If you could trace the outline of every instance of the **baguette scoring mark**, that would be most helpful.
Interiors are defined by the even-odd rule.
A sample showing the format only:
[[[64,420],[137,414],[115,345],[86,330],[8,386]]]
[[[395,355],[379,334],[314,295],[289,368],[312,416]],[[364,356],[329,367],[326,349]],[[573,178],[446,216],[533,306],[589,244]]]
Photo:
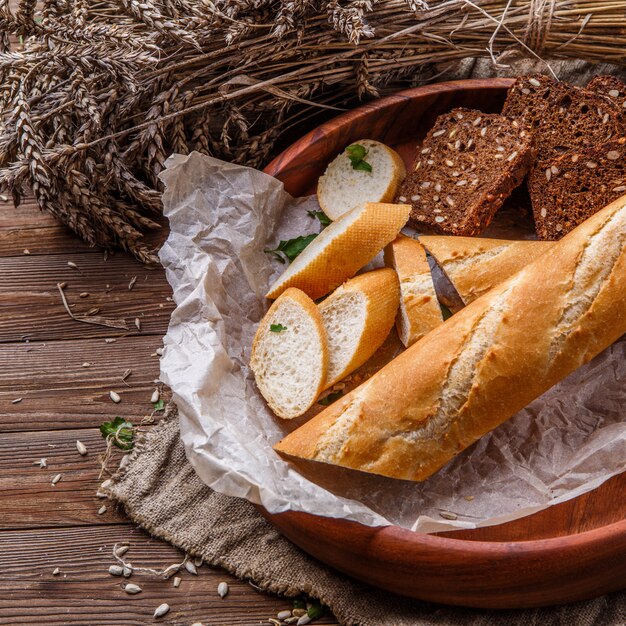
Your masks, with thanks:
[[[479,251],[473,254],[464,256],[458,259],[447,259],[439,263],[444,271],[453,273],[474,265],[477,261],[482,263],[499,255],[510,247],[507,245],[503,245],[484,251]],[[435,259],[439,262],[435,255]]]
[[[489,309],[485,311],[475,324],[469,337],[459,351],[458,355],[449,368],[447,377],[441,392],[441,399],[435,413],[427,420],[425,425],[409,432],[400,432],[396,434],[411,443],[441,436],[449,427],[467,401],[482,361],[493,343],[501,321],[507,309],[506,305],[510,294],[514,289],[520,278],[510,280],[506,288],[493,300]]]
[[[587,241],[575,269],[570,288],[566,296],[566,304],[556,327],[553,340],[550,347],[550,357],[551,361],[559,354],[565,341],[591,307],[622,253],[626,242],[626,203],[621,208],[610,216]]]

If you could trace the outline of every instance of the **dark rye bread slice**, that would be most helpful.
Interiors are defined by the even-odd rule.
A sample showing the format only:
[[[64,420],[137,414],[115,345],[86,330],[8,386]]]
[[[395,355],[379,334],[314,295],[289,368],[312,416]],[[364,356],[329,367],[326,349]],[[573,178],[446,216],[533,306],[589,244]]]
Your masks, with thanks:
[[[549,240],[559,239],[589,217],[620,196],[626,194],[626,139],[622,138],[597,147],[574,151],[558,158],[540,162],[528,178],[528,185],[531,197],[537,233],[540,239]]]
[[[437,232],[468,236],[479,234],[487,227],[494,215],[514,188],[520,184],[536,157],[531,135],[517,122],[498,115],[460,108],[439,117],[418,150],[414,166],[398,192],[397,202],[409,202],[412,206],[409,223],[417,229],[428,229]]]
[[[608,75],[598,75],[589,82],[586,88],[597,93],[610,98],[615,101],[616,104],[623,109],[626,110],[626,84],[617,77]]]
[[[502,114],[516,119],[522,124],[530,128],[535,137],[539,161],[557,157],[570,151],[602,145],[613,138],[618,138],[624,135],[625,124],[621,109],[611,98],[589,90],[554,81],[546,76],[535,75],[518,78],[509,90],[503,109]]]

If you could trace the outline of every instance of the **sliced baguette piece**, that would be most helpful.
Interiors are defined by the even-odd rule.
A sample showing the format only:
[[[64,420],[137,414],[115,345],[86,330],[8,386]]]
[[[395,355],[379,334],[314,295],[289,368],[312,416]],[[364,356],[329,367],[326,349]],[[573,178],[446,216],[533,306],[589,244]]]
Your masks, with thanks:
[[[401,294],[400,304],[396,320],[397,331],[401,341],[407,348],[443,322],[442,312],[438,302],[432,277],[425,250],[421,243],[409,237],[400,235],[385,248],[385,264],[396,271],[399,279]]]
[[[285,420],[300,416],[312,406],[323,389],[327,377],[329,360],[326,333],[321,315],[315,303],[299,289],[291,288],[285,291],[272,305],[261,321],[254,338],[250,363],[259,390],[274,413]]]
[[[274,446],[282,454],[323,462],[399,479],[424,480],[468,446],[518,412],[530,402],[621,337],[626,329],[626,195],[589,218],[535,261],[443,323],[363,383]]]
[[[367,361],[384,342],[393,325],[399,303],[400,293],[397,275],[392,269],[382,268],[356,276],[349,280],[336,290],[318,306],[324,323],[328,340],[329,364],[326,388],[330,387],[347,376]]]
[[[354,208],[324,229],[291,264],[270,289],[266,297],[275,300],[287,287],[297,287],[315,300],[327,294],[353,276],[370,261],[391,241],[395,238],[400,230],[407,223],[410,205],[374,203],[367,203]]]
[[[395,151],[384,144],[374,140],[364,139],[353,143],[364,147],[367,151],[364,160],[371,165],[372,172],[354,169],[346,151],[340,154],[330,163],[318,182],[317,195],[320,206],[331,220],[336,220],[352,208],[366,202],[376,202],[385,203],[392,202],[398,188],[407,173],[403,160]]]
[[[482,238],[434,236],[419,236],[420,242],[434,258],[454,287],[466,306],[470,303],[514,274],[552,247],[553,243],[533,240],[516,241]]]

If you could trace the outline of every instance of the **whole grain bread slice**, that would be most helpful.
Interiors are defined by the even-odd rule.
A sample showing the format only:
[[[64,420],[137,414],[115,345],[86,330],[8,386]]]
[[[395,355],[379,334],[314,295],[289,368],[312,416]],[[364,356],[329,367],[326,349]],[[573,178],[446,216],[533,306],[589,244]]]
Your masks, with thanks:
[[[613,99],[618,105],[626,110],[626,83],[614,76],[608,75],[597,75],[587,84],[587,89],[604,96]]]
[[[535,159],[535,153],[532,137],[518,122],[499,115],[459,108],[439,117],[419,148],[414,166],[401,186],[397,198],[397,202],[410,202],[412,207],[410,218],[411,225],[420,230],[427,229],[443,233],[468,236],[480,234],[488,225],[503,202],[522,181]]]
[[[626,138],[620,138],[601,146],[571,152],[558,158],[540,162],[530,175],[528,181],[537,233],[540,238],[546,240],[557,240],[612,201],[626,193]]]
[[[542,161],[557,157],[568,152],[589,147],[601,146],[612,139],[622,137],[625,129],[624,117],[618,105],[609,97],[590,90],[563,83],[557,82],[546,76],[535,75],[518,78],[509,90],[503,109],[502,114],[516,119],[534,133],[537,149],[537,160]]]

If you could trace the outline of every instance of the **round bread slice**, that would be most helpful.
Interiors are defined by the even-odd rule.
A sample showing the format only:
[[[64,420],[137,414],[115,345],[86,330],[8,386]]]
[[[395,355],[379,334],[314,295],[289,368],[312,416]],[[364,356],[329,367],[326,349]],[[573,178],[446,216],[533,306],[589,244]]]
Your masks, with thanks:
[[[355,277],[345,283],[326,299],[318,305],[328,337],[329,363],[326,388],[330,387],[364,364],[376,351],[382,345],[393,326],[400,299],[400,292],[398,278],[396,272],[387,268],[382,268]]]
[[[326,333],[320,312],[315,304],[308,296],[298,289],[290,288],[285,291],[272,305],[260,323],[254,338],[250,363],[259,390],[274,413],[283,419],[290,419],[303,415],[314,403],[326,383],[329,360]]]
[[[311,242],[272,286],[265,297],[275,299],[288,287],[297,287],[315,300],[327,294],[353,276],[370,261],[391,241],[395,238],[408,219],[410,205],[367,203],[353,209],[328,226]]]
[[[342,152],[330,163],[318,182],[317,195],[320,206],[331,220],[336,220],[352,208],[366,202],[391,202],[406,175],[406,170],[403,160],[395,151],[384,144],[374,140],[364,139],[350,144],[362,146],[367,152],[363,160],[371,166],[371,172],[354,168],[347,152]]]
[[[385,262],[388,267],[395,269],[399,278],[401,294],[400,303],[396,323],[398,334],[403,344],[408,347],[421,338],[444,321],[441,309],[438,300],[425,250],[421,243],[409,237],[401,235],[385,248]]]

